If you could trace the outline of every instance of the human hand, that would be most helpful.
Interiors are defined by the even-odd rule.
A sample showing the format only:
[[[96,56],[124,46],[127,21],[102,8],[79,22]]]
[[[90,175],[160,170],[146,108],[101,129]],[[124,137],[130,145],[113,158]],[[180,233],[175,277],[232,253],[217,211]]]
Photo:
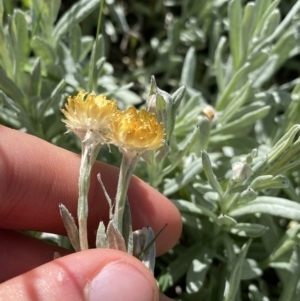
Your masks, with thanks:
[[[170,300],[165,296],[159,294],[155,280],[151,273],[140,261],[124,252],[108,249],[93,249],[72,254],[68,251],[24,235],[14,230],[29,230],[65,234],[65,229],[59,213],[58,204],[63,203],[75,217],[76,214],[78,191],[77,187],[80,161],[79,156],[32,136],[0,126],[0,194],[1,198],[0,219],[0,268],[0,300],[31,300],[73,300],[143,301]],[[145,226],[151,226],[156,234],[166,224],[168,225],[161,234],[156,243],[157,255],[163,254],[175,244],[181,232],[181,221],[179,212],[164,196],[136,177],[132,177],[128,192],[128,196],[131,208],[134,229],[140,229]],[[118,177],[118,169],[97,161],[93,169],[91,179],[88,228],[90,242],[95,241],[95,234],[100,220],[108,222],[108,205],[95,175],[100,172],[106,189],[112,197],[115,193]],[[55,250],[64,257],[53,260]]]

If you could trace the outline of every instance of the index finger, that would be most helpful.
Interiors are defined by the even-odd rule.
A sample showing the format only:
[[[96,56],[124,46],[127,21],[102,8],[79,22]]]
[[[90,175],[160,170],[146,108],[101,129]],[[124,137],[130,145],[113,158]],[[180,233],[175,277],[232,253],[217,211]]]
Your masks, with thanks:
[[[60,216],[58,207],[59,203],[63,203],[75,218],[77,205],[78,191],[78,180],[80,160],[80,156],[44,141],[36,137],[0,126],[0,195],[2,204],[0,212],[0,228],[38,231],[62,234],[66,233]],[[131,209],[134,229],[140,229],[145,226],[151,226],[156,234],[166,224],[168,225],[157,240],[157,255],[164,253],[175,244],[181,234],[181,222],[180,215],[177,209],[167,198],[138,178],[133,176],[131,180],[128,192],[128,197]],[[109,165],[97,161],[93,168],[91,176],[91,185],[89,195],[89,210],[88,227],[91,243],[95,241],[95,234],[100,220],[108,222],[108,205],[101,188],[95,176],[100,172],[104,184],[111,198],[115,196],[118,177],[118,169]]]

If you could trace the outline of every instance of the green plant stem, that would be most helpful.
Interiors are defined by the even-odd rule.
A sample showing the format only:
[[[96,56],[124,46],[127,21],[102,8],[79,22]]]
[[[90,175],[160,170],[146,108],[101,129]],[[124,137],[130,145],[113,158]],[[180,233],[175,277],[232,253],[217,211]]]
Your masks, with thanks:
[[[101,27],[102,19],[103,11],[105,3],[105,0],[101,0],[100,8],[98,18],[97,28],[96,35],[96,39],[99,36]]]
[[[139,155],[126,153],[123,153],[122,161],[120,169],[118,184],[117,190],[115,207],[114,214],[114,218],[115,224],[120,233],[122,234],[122,227],[124,210],[127,193],[127,192],[131,177],[133,171],[136,163],[139,158]]]
[[[88,195],[90,184],[90,176],[92,167],[98,154],[102,144],[90,142],[88,138],[86,142],[82,142],[82,153],[80,169],[79,180],[78,187],[79,185],[79,193],[77,213],[78,219],[79,232],[80,250],[87,250],[88,248],[87,226],[88,208]]]
[[[91,68],[92,68],[91,74],[94,75],[95,70],[97,62],[96,61],[96,56],[98,49],[98,42],[97,42],[100,32],[102,20],[103,11],[105,3],[105,0],[101,0],[99,11],[97,26],[96,36],[95,41],[95,48],[94,55],[92,58],[93,63],[92,64]],[[89,84],[88,82],[89,91],[92,91],[94,82],[93,79],[93,75],[90,79]]]

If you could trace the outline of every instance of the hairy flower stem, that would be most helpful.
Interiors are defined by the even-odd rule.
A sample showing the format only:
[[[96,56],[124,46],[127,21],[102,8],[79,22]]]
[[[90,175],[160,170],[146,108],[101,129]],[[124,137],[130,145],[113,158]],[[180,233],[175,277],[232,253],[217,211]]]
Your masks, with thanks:
[[[87,250],[88,248],[87,226],[88,208],[88,195],[90,184],[90,176],[92,167],[98,154],[101,147],[101,144],[93,142],[87,139],[82,142],[82,153],[80,169],[79,180],[78,187],[79,185],[79,193],[77,213],[78,219],[79,228],[79,232],[80,250]]]
[[[137,161],[138,160],[140,156],[135,154],[127,153],[123,152],[122,162],[121,164],[119,177],[117,190],[115,207],[114,214],[114,220],[117,228],[122,235],[122,226],[124,210],[127,193],[128,188],[133,171]]]

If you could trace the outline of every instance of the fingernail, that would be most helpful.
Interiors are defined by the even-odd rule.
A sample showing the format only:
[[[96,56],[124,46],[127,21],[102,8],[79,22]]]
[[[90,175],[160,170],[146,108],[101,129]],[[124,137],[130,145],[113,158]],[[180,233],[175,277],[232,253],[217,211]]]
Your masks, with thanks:
[[[94,278],[89,285],[88,292],[88,301],[97,301],[101,300],[118,301],[124,301],[128,300],[133,301],[152,301],[154,297],[154,293],[151,285],[148,279],[134,266],[126,262],[114,262],[104,267]]]

